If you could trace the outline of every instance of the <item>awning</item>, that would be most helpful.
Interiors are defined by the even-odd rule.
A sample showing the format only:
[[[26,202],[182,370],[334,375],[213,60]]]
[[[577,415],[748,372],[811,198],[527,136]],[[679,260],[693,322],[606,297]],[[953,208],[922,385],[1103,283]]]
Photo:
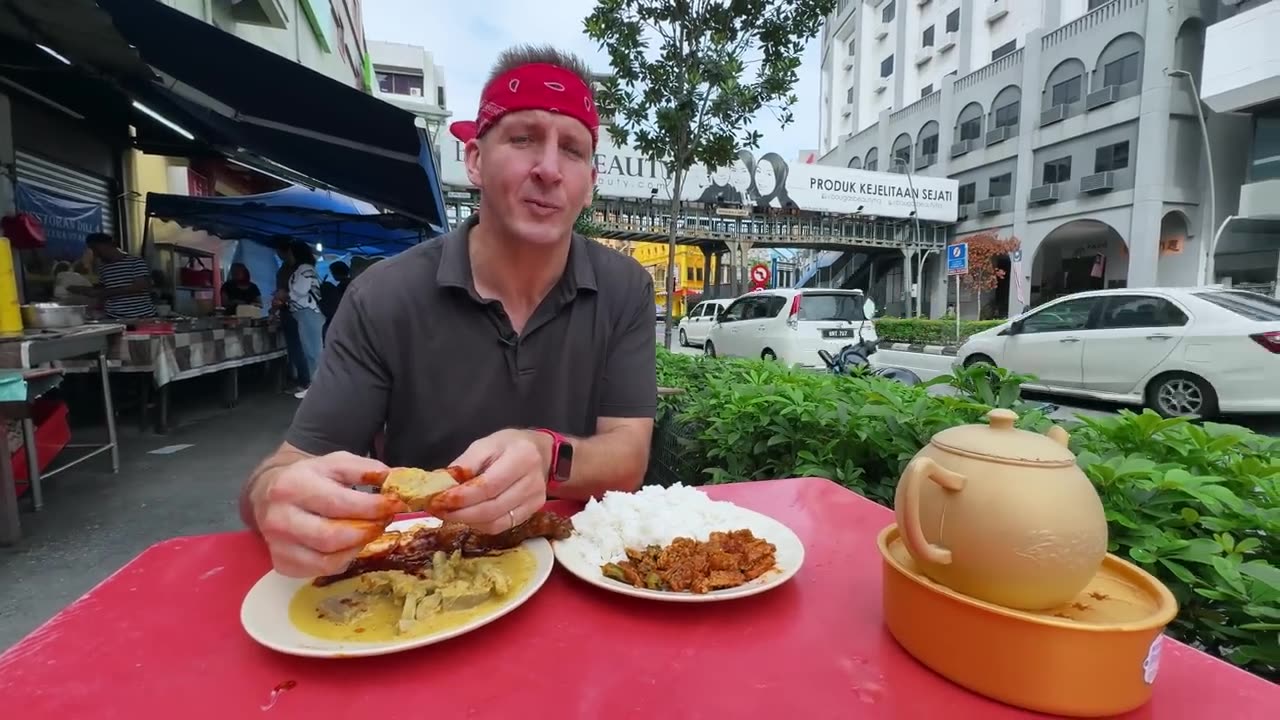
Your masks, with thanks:
[[[203,197],[149,193],[146,200],[146,217],[175,222],[185,227],[204,231],[228,240],[250,240],[272,245],[274,235],[284,234],[312,245],[321,245],[326,252],[348,252],[359,255],[389,256],[405,250],[424,239],[426,232],[417,223],[401,215],[379,212],[370,204],[323,190],[314,190],[296,186],[264,194],[229,197]]]
[[[329,188],[413,217],[439,232],[447,228],[443,196],[429,141],[414,115],[153,0],[0,0],[0,34],[44,45],[80,69],[87,69],[225,155],[277,175]],[[157,124],[139,128],[138,144],[150,151],[173,154],[201,152],[203,143],[184,143],[174,129]]]

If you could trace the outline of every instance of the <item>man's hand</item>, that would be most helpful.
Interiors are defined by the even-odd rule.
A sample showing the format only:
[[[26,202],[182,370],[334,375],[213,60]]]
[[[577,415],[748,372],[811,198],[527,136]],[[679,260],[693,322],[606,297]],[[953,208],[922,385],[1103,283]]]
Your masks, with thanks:
[[[550,461],[538,441],[539,432],[507,428],[476,441],[452,464],[475,471],[478,477],[463,486],[446,492],[439,500],[449,509],[440,519],[466,524],[485,534],[499,534],[525,521],[543,506],[547,500],[546,483]]]
[[[290,577],[309,577],[335,574],[344,570],[362,547],[377,536],[400,508],[397,502],[389,498],[356,490],[352,486],[362,484],[380,484],[389,470],[382,462],[342,452],[297,461],[278,469],[264,471],[251,488],[249,498],[257,528],[266,542],[276,571]]]

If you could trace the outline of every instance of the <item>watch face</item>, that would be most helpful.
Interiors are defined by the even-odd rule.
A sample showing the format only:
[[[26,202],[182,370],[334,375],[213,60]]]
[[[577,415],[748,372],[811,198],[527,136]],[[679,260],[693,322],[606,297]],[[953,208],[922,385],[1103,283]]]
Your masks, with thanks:
[[[561,442],[558,447],[557,452],[555,479],[559,482],[567,482],[571,476],[572,463],[573,459],[573,446],[568,442]]]

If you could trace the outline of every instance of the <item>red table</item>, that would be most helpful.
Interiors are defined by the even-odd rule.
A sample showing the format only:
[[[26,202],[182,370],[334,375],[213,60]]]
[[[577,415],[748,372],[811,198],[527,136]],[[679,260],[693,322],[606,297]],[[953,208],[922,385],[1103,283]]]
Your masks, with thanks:
[[[720,719],[767,718],[932,718],[997,720],[1038,716],[986,701],[929,672],[904,653],[881,626],[881,563],[874,538],[892,519],[891,512],[823,479],[795,479],[707,488],[710,494],[771,515],[792,527],[806,545],[806,565],[789,584],[751,599],[703,605],[673,605],[628,598],[588,586],[558,568],[538,595],[507,617],[461,638],[409,652],[369,659],[321,660],[282,656],[255,644],[239,627],[240,600],[270,565],[260,542],[246,532],[178,538],[152,547],[0,657],[0,702],[7,716],[25,720],[267,718],[390,720],[394,718]],[[1160,720],[1184,718],[1274,719],[1280,716],[1280,688],[1181,644],[1168,642],[1151,703],[1127,717]],[[266,711],[273,687],[296,682]]]

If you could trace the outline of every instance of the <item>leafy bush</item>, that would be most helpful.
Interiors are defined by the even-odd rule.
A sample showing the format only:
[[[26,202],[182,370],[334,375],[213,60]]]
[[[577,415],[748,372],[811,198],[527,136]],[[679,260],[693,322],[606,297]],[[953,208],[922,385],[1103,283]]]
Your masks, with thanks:
[[[1004,322],[1004,320],[972,321],[960,321],[960,337],[957,341],[955,323],[954,319],[881,318],[875,321],[877,333],[882,340],[890,342],[929,344],[930,345],[946,345],[959,344],[975,333],[994,327]]]
[[[1098,489],[1107,510],[1112,552],[1125,556],[1160,578],[1178,598],[1181,612],[1169,632],[1265,677],[1280,680],[1280,441],[1234,426],[1161,419],[1150,411],[1068,423],[1079,463]],[[992,407],[1009,407],[1019,412],[1018,426],[1035,431],[1047,430],[1050,420],[1020,399],[1019,386],[1030,378],[979,365],[913,388],[871,375],[840,376],[787,369],[776,363],[674,355],[659,349],[659,384],[686,389],[686,393],[663,400],[650,482],[721,483],[807,475],[826,477],[884,505],[891,506],[898,477],[908,461],[940,430],[959,424],[980,422]],[[930,391],[929,385],[946,383],[957,389],[950,396]]]

